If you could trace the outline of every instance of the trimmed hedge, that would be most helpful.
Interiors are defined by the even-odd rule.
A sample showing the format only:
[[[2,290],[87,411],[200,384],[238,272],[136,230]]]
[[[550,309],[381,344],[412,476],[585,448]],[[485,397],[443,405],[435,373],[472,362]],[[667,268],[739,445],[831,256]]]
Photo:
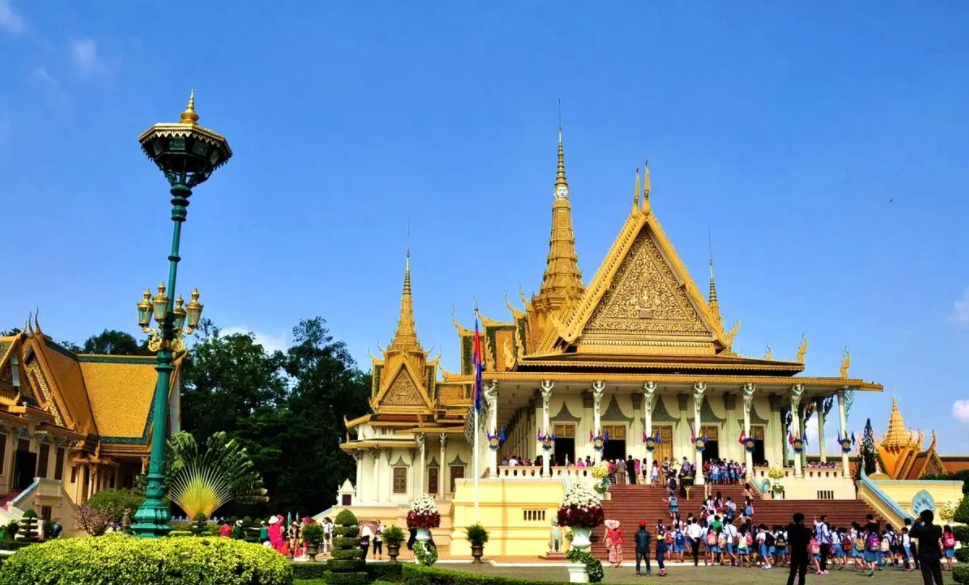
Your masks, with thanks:
[[[964,546],[955,551],[955,559],[961,563],[965,563],[969,564],[969,548]]]
[[[327,562],[327,567],[331,572],[342,573],[366,571],[366,562],[363,560],[344,560],[332,559]]]
[[[965,546],[969,547],[969,526],[953,526],[952,529],[955,538]]]
[[[336,550],[331,551],[331,558],[339,560],[364,560],[364,551],[357,547],[356,549]]]
[[[345,550],[350,547],[357,548],[359,551],[360,542],[359,538],[341,537],[333,537],[333,545],[336,550]]]
[[[956,583],[965,585],[969,585],[969,566],[958,566],[953,568],[953,579]]]
[[[99,537],[58,539],[24,548],[10,557],[0,569],[0,585],[90,585],[134,583],[141,585],[168,585],[175,582],[196,585],[292,585],[293,572],[288,561],[272,549],[254,544],[219,538],[182,538],[142,539],[115,534]]]
[[[7,551],[16,551],[29,546],[38,544],[38,541],[20,540],[0,540],[0,550]]]
[[[334,536],[337,537],[358,538],[360,535],[360,530],[358,526],[337,526],[339,527],[334,527],[333,532]]]
[[[328,567],[328,563],[297,562],[292,564],[294,579],[299,580],[320,580],[321,585],[330,582],[330,574]],[[366,565],[366,571],[371,581],[400,583],[402,578],[402,564],[384,563]]]
[[[561,582],[553,581],[536,581],[524,579],[499,577],[485,574],[478,574],[454,571],[424,566],[407,564],[402,566],[402,584],[407,585],[561,585]]]

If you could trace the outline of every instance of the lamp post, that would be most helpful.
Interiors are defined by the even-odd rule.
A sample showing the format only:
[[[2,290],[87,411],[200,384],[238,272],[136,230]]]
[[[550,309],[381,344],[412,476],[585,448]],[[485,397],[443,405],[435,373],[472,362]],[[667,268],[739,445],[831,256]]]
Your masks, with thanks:
[[[139,136],[141,148],[165,175],[170,185],[172,209],[171,218],[174,224],[169,263],[168,281],[159,285],[157,293],[153,298],[148,290],[138,305],[138,321],[144,332],[150,333],[149,349],[157,353],[157,378],[153,404],[153,427],[145,501],[135,513],[132,531],[141,538],[165,537],[171,529],[169,522],[171,514],[163,499],[165,492],[164,476],[166,439],[168,434],[170,381],[175,354],[185,350],[184,335],[190,334],[198,325],[203,307],[199,300],[198,289],[194,290],[187,306],[179,296],[173,308],[171,301],[175,292],[181,228],[187,217],[187,209],[193,188],[208,179],[215,170],[226,163],[233,154],[225,137],[198,125],[199,118],[195,111],[193,90],[186,109],[181,114],[179,122],[156,124]],[[158,325],[158,329],[149,327],[152,316]]]

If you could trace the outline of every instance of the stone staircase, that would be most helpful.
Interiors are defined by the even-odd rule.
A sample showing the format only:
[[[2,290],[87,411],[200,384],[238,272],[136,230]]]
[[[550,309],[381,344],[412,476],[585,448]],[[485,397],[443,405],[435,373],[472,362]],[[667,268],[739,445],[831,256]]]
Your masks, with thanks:
[[[617,485],[610,489],[611,499],[602,502],[606,519],[619,520],[626,544],[623,549],[627,558],[633,557],[633,534],[638,528],[640,521],[645,521],[652,535],[658,519],[668,520],[666,489],[660,486],[632,485]],[[847,526],[854,521],[863,522],[867,514],[876,514],[863,500],[779,500],[756,498],[754,502],[754,519],[757,524],[763,523],[769,526],[790,523],[795,512],[803,513],[809,526],[815,516],[825,515],[830,526]],[[703,499],[703,486],[694,488],[692,499],[678,498],[678,508],[683,519],[691,512],[697,516]],[[714,495],[719,491],[724,499],[730,497],[738,506],[738,515],[744,504],[743,485],[720,485],[711,487]],[[608,557],[603,540],[606,528],[600,526],[593,531],[591,553],[604,561]]]

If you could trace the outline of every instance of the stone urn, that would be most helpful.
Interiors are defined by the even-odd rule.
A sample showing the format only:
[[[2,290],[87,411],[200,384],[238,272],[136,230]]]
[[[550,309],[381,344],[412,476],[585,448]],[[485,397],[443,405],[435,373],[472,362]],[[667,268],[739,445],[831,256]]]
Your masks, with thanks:
[[[308,543],[306,551],[309,558],[311,562],[316,562],[316,557],[319,553],[319,548],[317,545],[309,544]]]
[[[396,563],[399,555],[400,549],[400,544],[387,544],[387,552],[390,563]]]
[[[424,545],[430,540],[430,533],[429,529],[425,528],[418,528],[415,537],[416,541]]]
[[[482,564],[482,561],[484,545],[482,544],[471,544],[471,552],[473,559],[473,564]]]
[[[592,528],[580,527],[572,527],[573,537],[571,547],[582,552],[586,552],[591,546],[591,542],[590,537],[592,532]]]

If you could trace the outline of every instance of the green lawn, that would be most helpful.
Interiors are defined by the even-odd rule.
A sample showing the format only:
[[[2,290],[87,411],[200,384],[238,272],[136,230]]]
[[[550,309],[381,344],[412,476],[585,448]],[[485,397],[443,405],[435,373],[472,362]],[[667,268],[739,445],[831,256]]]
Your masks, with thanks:
[[[767,570],[751,568],[747,569],[724,567],[667,567],[667,577],[661,578],[657,577],[658,570],[653,562],[653,576],[648,580],[663,584],[682,584],[751,585],[755,580],[757,584],[786,584],[789,569],[783,568]],[[834,571],[825,576],[808,575],[808,583],[829,585],[854,583],[877,585],[916,585],[922,583],[921,575],[918,571],[908,573],[893,569],[887,569],[876,573],[872,579],[858,573],[846,571]],[[438,568],[449,570],[463,571],[537,580],[553,580],[568,581],[568,571],[563,567],[493,567],[489,565],[439,564]],[[606,566],[604,583],[640,583],[647,579],[636,577],[634,568],[613,569]],[[944,573],[944,581],[951,584],[951,573]]]

